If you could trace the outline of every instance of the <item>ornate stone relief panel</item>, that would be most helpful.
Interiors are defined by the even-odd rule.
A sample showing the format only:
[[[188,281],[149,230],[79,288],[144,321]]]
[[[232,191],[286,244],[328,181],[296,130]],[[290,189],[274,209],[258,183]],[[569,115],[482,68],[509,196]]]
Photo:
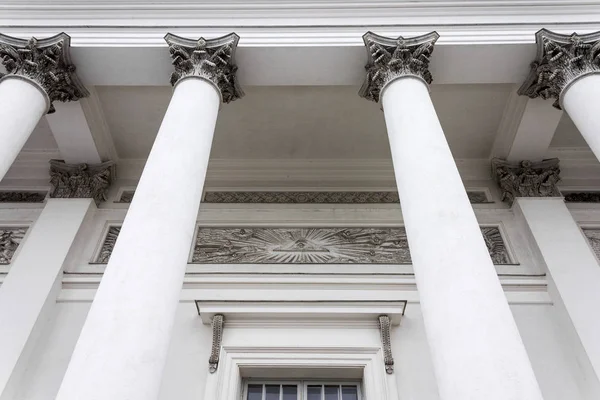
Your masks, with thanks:
[[[43,203],[46,197],[47,192],[43,191],[0,191],[0,203]]]
[[[600,191],[595,192],[589,191],[587,192],[563,192],[565,202],[592,203],[600,203]]]
[[[28,228],[26,227],[0,227],[0,265],[6,265],[11,263],[14,254],[25,235]]]
[[[598,259],[600,260],[600,228],[584,228],[582,229],[592,248]]]
[[[391,228],[215,228],[199,227],[193,249],[191,263],[200,264],[334,264],[411,264],[411,259],[404,227]],[[511,264],[511,259],[499,227],[481,227],[482,233],[494,264],[500,265]],[[121,227],[110,226],[94,263],[107,264]]]

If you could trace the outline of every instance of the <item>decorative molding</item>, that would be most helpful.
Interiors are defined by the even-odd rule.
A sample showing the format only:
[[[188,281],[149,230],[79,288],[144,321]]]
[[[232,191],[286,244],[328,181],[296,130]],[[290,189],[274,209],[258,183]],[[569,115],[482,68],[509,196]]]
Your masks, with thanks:
[[[381,337],[385,368],[387,374],[393,374],[394,370],[394,361],[391,346],[391,325],[389,316],[385,315],[378,316],[378,323]]]
[[[502,192],[502,200],[512,205],[515,197],[562,197],[557,185],[560,180],[559,160],[555,158],[539,162],[523,161],[519,163],[512,163],[496,158],[492,159],[492,174],[496,180]]]
[[[188,39],[170,33],[165,36],[166,43],[168,43],[173,65],[175,69],[171,76],[170,83],[174,86],[181,80],[193,76],[203,78],[213,83],[219,90],[223,102],[228,103],[242,97],[244,93],[239,85],[236,74],[235,53],[240,37],[234,33],[218,38],[207,40],[201,37],[197,40]]]
[[[10,264],[15,253],[18,247],[25,235],[27,231],[28,227],[0,227],[0,265],[5,265]]]
[[[0,203],[43,203],[48,193],[47,191],[0,191]]]
[[[594,192],[590,191],[586,192],[569,192],[563,191],[564,198],[565,202],[572,203],[600,203],[600,191],[596,191]]]
[[[50,160],[50,182],[51,186],[50,195],[51,198],[93,198],[97,204],[106,200],[106,194],[114,176],[115,172],[115,167],[113,161],[108,161],[97,165],[79,164],[67,164],[62,161],[56,160]]]
[[[542,29],[536,33],[537,53],[536,60],[532,62],[530,74],[517,93],[534,98],[555,99],[553,106],[562,110],[562,93],[576,80],[586,75],[600,73],[600,31],[593,33],[582,35],[575,33],[567,35],[557,33]]]
[[[386,85],[395,79],[402,76],[414,76],[430,84],[433,79],[429,69],[430,58],[439,35],[435,32],[411,38],[406,39],[401,36],[396,39],[378,35],[372,32],[367,32],[362,38],[367,49],[368,57],[368,62],[365,68],[367,72],[365,80],[359,92],[360,96],[372,101],[379,102],[382,93]]]
[[[76,67],[71,63],[69,51],[70,43],[70,38],[65,32],[51,37],[39,40],[34,37],[27,40],[0,34],[0,57],[8,74],[0,73],[0,79],[4,79],[13,75],[25,78],[34,82],[41,87],[48,97],[48,113],[55,112],[52,102],[57,101],[75,101],[89,95],[87,91],[75,73]]]
[[[223,333],[224,317],[222,314],[217,314],[213,316],[212,323],[212,339],[211,354],[209,358],[209,369],[210,373],[214,373],[217,371],[218,367]]]

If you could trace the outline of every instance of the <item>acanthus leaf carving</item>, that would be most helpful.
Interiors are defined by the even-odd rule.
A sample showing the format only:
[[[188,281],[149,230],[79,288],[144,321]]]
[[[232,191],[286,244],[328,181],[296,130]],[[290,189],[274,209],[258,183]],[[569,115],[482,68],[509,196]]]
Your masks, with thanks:
[[[220,359],[220,353],[223,333],[224,317],[222,314],[217,314],[213,316],[212,325],[212,340],[211,353],[209,359],[209,372],[214,374],[217,370]]]
[[[114,163],[110,161],[95,165],[81,164],[68,164],[58,160],[50,160],[50,179],[51,189],[49,194],[51,198],[93,198],[97,204],[106,200],[106,193],[111,183],[114,176]]]
[[[394,362],[391,345],[391,321],[388,315],[382,315],[378,317],[378,322],[382,344],[382,348],[384,357],[384,363],[387,374],[393,374],[394,370]]]
[[[28,227],[0,227],[0,265],[10,264],[15,253],[19,245],[24,237]]]
[[[8,74],[0,74],[0,79],[13,75],[23,77],[36,83],[48,95],[48,113],[55,112],[52,102],[57,101],[75,101],[88,96],[89,94],[75,73],[76,68],[71,62],[69,52],[70,38],[65,32],[52,37],[39,40],[33,37],[28,40],[20,39],[0,34],[0,57]]]
[[[512,163],[496,158],[492,160],[492,174],[497,182],[502,192],[502,200],[511,205],[516,197],[562,197],[557,185],[560,180],[559,160],[555,158],[534,163],[526,160],[519,163]]]

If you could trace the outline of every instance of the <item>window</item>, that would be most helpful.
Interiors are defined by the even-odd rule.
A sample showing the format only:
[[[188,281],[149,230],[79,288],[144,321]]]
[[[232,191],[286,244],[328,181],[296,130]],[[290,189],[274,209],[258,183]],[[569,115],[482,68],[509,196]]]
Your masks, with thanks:
[[[302,382],[270,383],[248,382],[245,386],[243,400],[361,400],[360,393],[360,385],[357,383],[332,383]]]

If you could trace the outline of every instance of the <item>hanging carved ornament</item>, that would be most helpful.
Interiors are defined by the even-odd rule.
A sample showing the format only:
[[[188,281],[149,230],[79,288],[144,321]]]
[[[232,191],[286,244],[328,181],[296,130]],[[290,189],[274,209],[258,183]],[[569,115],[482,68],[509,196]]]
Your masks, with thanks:
[[[207,40],[203,38],[195,40],[180,37],[169,33],[165,37],[166,42],[168,43],[173,65],[175,69],[171,76],[170,83],[174,86],[181,80],[187,77],[195,76],[203,78],[213,83],[219,89],[223,103],[228,103],[234,100],[241,98],[244,94],[237,80],[235,58],[235,52],[240,37],[234,33],[219,38]]]
[[[20,76],[35,82],[42,88],[49,98],[48,113],[53,113],[55,110],[52,104],[55,101],[75,101],[88,96],[89,94],[75,73],[76,67],[71,63],[69,51],[70,43],[70,38],[65,32],[52,37],[39,40],[33,37],[28,40],[20,39],[0,34],[0,58],[8,74],[0,74],[0,79],[12,75]]]
[[[24,237],[28,227],[0,227],[0,265],[6,265],[11,263],[13,257],[19,245]]]
[[[114,163],[110,161],[95,165],[81,164],[67,164],[62,161],[56,160],[50,160],[50,179],[51,189],[49,194],[51,198],[93,198],[97,204],[106,200],[106,193],[111,183],[114,173]]]
[[[219,362],[222,339],[223,331],[224,320],[224,316],[220,314],[216,314],[213,318],[212,323],[212,341],[211,354],[209,358],[209,369],[210,373],[216,372]]]
[[[530,161],[523,161],[519,163],[512,163],[496,158],[492,160],[492,173],[498,184],[502,192],[502,200],[511,205],[516,197],[562,197],[557,185],[560,180],[559,160],[555,158],[534,163]]]
[[[378,323],[381,337],[385,368],[387,374],[393,374],[394,370],[394,363],[391,346],[391,322],[389,316],[385,315],[378,316]]]
[[[367,49],[368,57],[368,62],[366,66],[366,78],[359,92],[360,96],[372,101],[379,102],[382,91],[389,82],[401,76],[415,76],[430,84],[433,79],[429,69],[430,58],[439,35],[435,32],[420,36],[406,39],[402,37],[395,39],[382,36],[369,32],[362,37]]]
[[[562,35],[543,29],[536,33],[537,53],[536,60],[532,62],[530,74],[517,93],[533,98],[556,99],[552,105],[556,108],[561,109],[562,94],[567,87],[577,79],[590,74],[600,73],[600,32],[583,35],[571,34],[573,35]]]

